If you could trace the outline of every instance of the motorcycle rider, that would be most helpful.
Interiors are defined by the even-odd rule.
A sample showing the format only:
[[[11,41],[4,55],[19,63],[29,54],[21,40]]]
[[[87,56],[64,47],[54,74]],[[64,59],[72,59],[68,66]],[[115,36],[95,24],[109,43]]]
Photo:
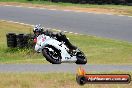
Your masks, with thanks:
[[[43,30],[43,26],[42,28],[40,24],[38,25],[37,25],[33,28],[33,32],[35,36],[34,38],[34,42],[37,42],[36,38],[40,35],[43,34],[48,35],[46,36],[56,37],[57,40],[61,42],[64,42],[67,47],[69,48],[69,52],[72,52],[70,53],[75,52],[73,51],[77,48],[71,44],[68,39],[67,39],[65,34],[61,32],[57,33],[53,33],[52,31],[47,30]]]

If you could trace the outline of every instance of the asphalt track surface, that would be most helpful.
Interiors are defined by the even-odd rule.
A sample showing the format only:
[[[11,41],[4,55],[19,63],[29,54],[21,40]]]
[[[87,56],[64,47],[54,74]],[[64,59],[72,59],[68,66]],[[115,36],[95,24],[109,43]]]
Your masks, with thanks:
[[[42,72],[46,73],[51,72],[53,73],[58,72],[65,72],[72,73],[76,73],[78,68],[80,67],[80,65],[72,64],[67,64],[69,63],[65,64],[56,65],[50,64],[0,64],[0,72]],[[82,67],[88,72],[109,72],[118,71],[127,72],[132,71],[132,65],[84,65],[82,66],[81,64],[81,68]]]
[[[35,25],[36,24],[40,23],[41,24],[47,28],[52,28],[61,30],[66,31],[79,33],[84,34],[94,35],[96,36],[110,38],[115,39],[132,42],[132,17],[122,16],[111,15],[99,14],[90,13],[80,12],[67,11],[53,10],[44,9],[32,8],[21,7],[7,6],[0,6],[0,19],[3,20],[9,20],[26,23]]]
[[[84,34],[88,34],[103,37],[132,42],[132,19],[131,17],[123,16],[108,15],[102,14],[87,13],[69,12],[64,11],[54,10],[53,11],[45,9],[29,8],[22,7],[22,8],[10,6],[0,6],[0,20],[9,20],[26,23],[31,24],[37,24],[39,23],[48,28],[50,27],[51,28],[57,29],[65,31],[74,32]],[[0,64],[0,72],[66,72],[75,73],[79,65],[73,64],[63,64],[59,65],[45,64]],[[84,65],[86,66],[81,66],[83,67],[87,70],[85,71],[94,72],[92,71],[99,72],[118,71],[132,71],[132,65]]]

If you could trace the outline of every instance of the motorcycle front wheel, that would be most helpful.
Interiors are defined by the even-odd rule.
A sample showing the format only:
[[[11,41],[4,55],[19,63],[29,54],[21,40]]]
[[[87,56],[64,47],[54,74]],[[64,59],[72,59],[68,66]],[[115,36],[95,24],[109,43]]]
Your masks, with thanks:
[[[82,51],[78,49],[76,56],[77,59],[76,64],[86,64],[87,63],[87,59],[85,55]]]
[[[53,64],[61,64],[61,55],[59,51],[53,46],[49,45],[47,45],[47,47],[46,45],[42,51],[43,56],[47,59],[46,60]]]

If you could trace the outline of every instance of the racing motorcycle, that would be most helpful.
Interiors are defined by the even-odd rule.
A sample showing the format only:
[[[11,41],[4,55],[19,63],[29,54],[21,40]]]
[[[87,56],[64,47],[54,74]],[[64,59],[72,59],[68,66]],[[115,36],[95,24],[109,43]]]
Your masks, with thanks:
[[[83,52],[78,48],[76,50],[75,49],[73,53],[69,52],[69,48],[66,46],[64,42],[57,41],[56,38],[42,34],[38,36],[36,41],[35,50],[38,52],[43,54],[43,55],[46,59],[48,61],[53,64],[69,63],[84,64],[88,63],[87,62],[87,59]]]

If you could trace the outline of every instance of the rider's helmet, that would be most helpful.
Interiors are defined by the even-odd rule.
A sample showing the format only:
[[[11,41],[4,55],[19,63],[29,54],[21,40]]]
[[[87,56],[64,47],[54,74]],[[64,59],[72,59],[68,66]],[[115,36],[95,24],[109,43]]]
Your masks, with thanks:
[[[41,27],[41,24],[37,24],[39,25],[35,25],[35,27],[33,29],[34,34],[36,35],[40,35],[43,31],[43,27]]]

